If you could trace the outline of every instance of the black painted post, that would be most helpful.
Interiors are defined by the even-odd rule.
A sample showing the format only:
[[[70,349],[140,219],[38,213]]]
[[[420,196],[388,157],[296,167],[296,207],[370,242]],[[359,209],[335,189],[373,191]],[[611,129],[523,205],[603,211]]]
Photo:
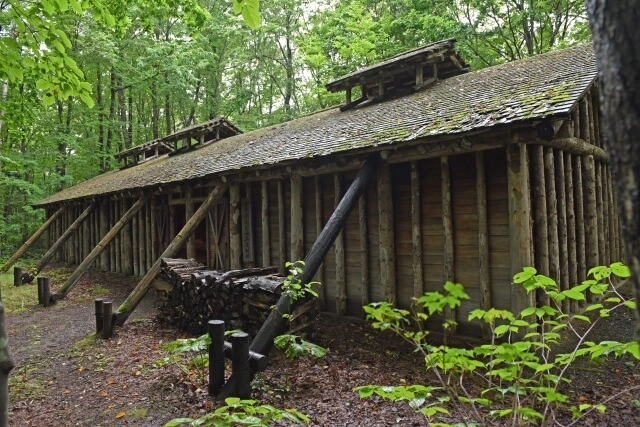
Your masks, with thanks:
[[[38,304],[44,306],[44,302],[43,293],[44,282],[43,277],[37,277],[38,300]]]
[[[225,324],[223,320],[210,320],[208,323],[208,332],[211,339],[211,343],[209,347],[209,387],[208,391],[210,396],[214,396],[221,390],[224,385],[224,380],[225,358],[224,352],[225,346],[224,340]]]
[[[95,305],[96,327],[96,334],[98,335],[102,332],[103,328],[103,318],[104,320],[103,313],[103,306],[104,300],[102,299],[95,299],[94,303]]]
[[[22,281],[23,271],[22,269],[18,267],[14,267],[14,286],[17,286],[15,287],[22,285]]]
[[[235,389],[234,397],[238,397],[242,399],[248,399],[250,396],[250,378],[249,355],[249,334],[242,332],[238,332],[231,335],[232,353],[232,371],[235,383],[233,388]]]
[[[42,302],[44,307],[48,307],[51,303],[50,279],[49,277],[48,277],[42,277]]]
[[[112,334],[112,329],[113,325],[112,318],[112,301],[103,301],[103,322],[102,335],[103,339],[107,339],[111,338]]]

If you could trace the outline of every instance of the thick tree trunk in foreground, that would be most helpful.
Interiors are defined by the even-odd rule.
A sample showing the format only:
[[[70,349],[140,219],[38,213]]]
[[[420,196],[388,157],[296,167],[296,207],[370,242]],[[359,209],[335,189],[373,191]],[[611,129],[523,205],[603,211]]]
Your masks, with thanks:
[[[6,329],[4,307],[0,301],[0,427],[6,427],[8,423],[8,378],[10,371],[14,368],[14,363],[8,351],[8,343]]]
[[[329,249],[343,228],[349,214],[366,189],[369,182],[374,175],[380,158],[376,152],[369,157],[344,195],[322,231],[307,254],[300,280],[303,284],[309,283],[323,261]],[[284,330],[287,321],[282,316],[290,313],[294,304],[301,304],[300,300],[293,302],[286,296],[282,296],[250,345],[250,350],[262,354],[266,354],[271,346],[275,336]]]
[[[617,198],[617,204],[621,222],[621,232],[626,252],[624,261],[632,269],[632,280],[636,294],[636,300],[640,295],[640,117],[640,38],[640,33],[636,30],[640,17],[640,3],[636,0],[586,0],[601,82],[601,101],[606,141]],[[640,305],[636,312],[638,323],[636,338],[640,341]]]

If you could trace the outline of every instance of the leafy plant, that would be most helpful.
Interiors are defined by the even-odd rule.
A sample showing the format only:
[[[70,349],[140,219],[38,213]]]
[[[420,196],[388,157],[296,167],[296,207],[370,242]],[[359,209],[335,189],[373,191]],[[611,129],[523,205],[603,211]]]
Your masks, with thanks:
[[[271,421],[278,421],[285,420],[297,424],[306,423],[310,420],[307,416],[294,409],[288,409],[282,410],[269,405],[257,405],[255,400],[243,400],[233,397],[225,399],[225,405],[197,419],[185,418],[179,418],[171,420],[164,425],[166,427],[177,427],[185,424],[191,426],[207,426],[224,427],[237,425],[262,426],[269,426]]]
[[[327,350],[320,346],[305,340],[295,335],[285,334],[275,337],[274,342],[276,348],[285,349],[285,355],[290,359],[294,359],[302,355],[312,356],[319,358],[324,356]]]
[[[177,339],[166,344],[163,349],[171,353],[170,355],[156,361],[155,366],[165,366],[169,364],[173,364],[179,368],[185,375],[189,375],[192,369],[196,371],[201,381],[201,385],[206,383],[206,370],[209,365],[209,356],[207,350],[212,340],[207,333],[199,337],[193,338]]]
[[[609,265],[592,268],[588,273],[589,279],[569,289],[561,290],[553,279],[537,273],[533,267],[527,267],[514,277],[514,286],[522,286],[529,292],[541,292],[549,296],[549,305],[527,307],[517,315],[507,310],[489,309],[477,309],[469,312],[469,321],[477,320],[486,324],[491,332],[491,342],[467,349],[428,344],[426,339],[430,333],[421,327],[430,318],[443,315],[446,310],[460,306],[461,301],[469,298],[461,285],[448,282],[444,285],[445,293],[429,292],[415,300],[421,309],[410,318],[410,311],[393,308],[389,303],[376,303],[363,307],[374,328],[391,331],[413,344],[424,356],[426,368],[437,377],[438,386],[381,387],[374,384],[355,388],[361,397],[376,395],[394,401],[407,400],[413,409],[419,410],[429,418],[448,413],[451,408],[480,424],[493,423],[507,419],[514,425],[544,424],[555,417],[558,410],[567,408],[577,420],[593,410],[604,412],[605,404],[581,403],[572,407],[562,386],[571,382],[566,376],[568,367],[579,357],[599,358],[608,355],[621,356],[625,354],[640,360],[640,344],[636,342],[624,343],[609,341],[598,343],[586,340],[596,323],[614,310],[624,307],[635,309],[635,301],[625,299],[613,284],[612,277],[626,278],[630,276],[629,269],[619,262]],[[588,292],[602,301],[586,305],[582,313],[565,313],[562,308],[562,300],[586,301]],[[570,352],[557,354],[554,350],[562,338],[561,332],[574,335],[577,342]],[[469,377],[482,387],[480,392],[475,392],[464,385]],[[445,329],[454,323],[447,319]],[[432,425],[447,425],[434,421]]]

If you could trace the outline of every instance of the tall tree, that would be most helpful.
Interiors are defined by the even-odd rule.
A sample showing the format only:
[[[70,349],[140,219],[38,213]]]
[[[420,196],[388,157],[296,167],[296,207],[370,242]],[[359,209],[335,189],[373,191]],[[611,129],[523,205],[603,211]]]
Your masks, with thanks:
[[[587,0],[587,5],[601,81],[601,94],[605,136],[613,178],[616,188],[618,209],[621,219],[621,229],[626,251],[627,262],[631,268],[636,300],[640,301],[640,49],[640,35],[637,30],[637,26],[640,21],[640,3],[635,0]],[[640,342],[640,309],[637,308],[637,337]]]

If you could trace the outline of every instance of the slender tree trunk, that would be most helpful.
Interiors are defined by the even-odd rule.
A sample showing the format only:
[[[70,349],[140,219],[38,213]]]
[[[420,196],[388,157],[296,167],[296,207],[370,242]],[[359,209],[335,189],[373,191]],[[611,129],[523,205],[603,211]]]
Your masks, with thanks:
[[[98,144],[100,155],[100,168],[103,173],[107,170],[106,165],[107,164],[106,159],[107,153],[104,136],[104,107],[102,81],[102,74],[100,65],[98,63],[96,75],[96,93],[98,113]]]
[[[5,312],[3,304],[0,301],[0,427],[4,427],[8,426],[8,403],[9,399],[8,388],[8,376],[14,366],[14,362],[9,352],[5,319]]]
[[[105,155],[105,169],[108,170],[109,168],[109,159],[112,155],[113,133],[113,125],[115,116],[116,98],[116,79],[117,81],[115,70],[112,68],[110,72],[110,95],[109,114],[107,124],[108,128],[107,129],[106,142],[105,146],[106,150]]]
[[[587,6],[601,81],[601,99],[606,143],[617,196],[617,204],[625,250],[625,260],[632,270],[632,280],[636,294],[636,301],[640,296],[640,49],[640,33],[636,30],[640,19],[640,3],[636,0],[587,0]],[[640,305],[636,311],[637,321],[636,337],[640,341]]]

